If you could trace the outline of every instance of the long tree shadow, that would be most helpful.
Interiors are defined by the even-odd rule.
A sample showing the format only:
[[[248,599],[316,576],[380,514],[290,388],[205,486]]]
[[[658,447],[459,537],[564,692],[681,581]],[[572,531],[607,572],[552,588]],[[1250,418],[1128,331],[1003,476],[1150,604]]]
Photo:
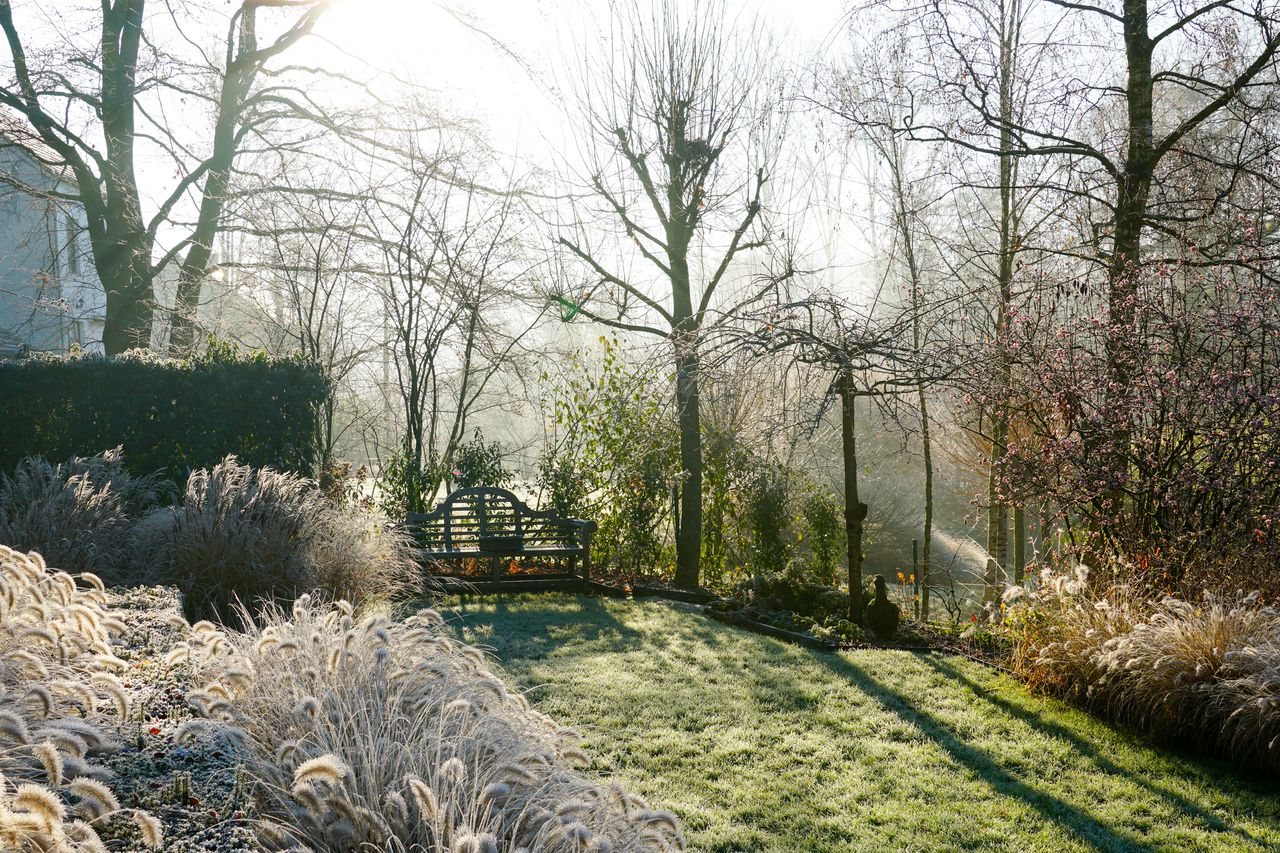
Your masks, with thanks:
[[[1073,749],[1110,774],[1125,777],[1154,795],[1174,804],[1185,814],[1202,822],[1205,827],[1220,832],[1233,833],[1248,841],[1258,844],[1265,843],[1242,828],[1231,826],[1199,804],[1142,774],[1137,773],[1116,763],[1102,752],[1096,743],[1083,737],[1076,731],[996,695],[951,664],[932,656],[922,656],[922,661],[936,672],[964,686],[974,696],[999,709],[1004,713],[1045,734],[1070,743]],[[1246,780],[1240,779],[1240,786],[1258,794]],[[1186,762],[1198,766],[1203,762],[1189,757]],[[1169,770],[1176,770],[1171,761],[1163,761]]]
[[[956,761],[975,772],[988,786],[998,793],[1021,800],[1049,820],[1061,826],[1082,842],[1098,850],[1135,849],[1148,849],[1149,845],[1140,838],[1107,825],[1077,806],[1037,788],[1017,777],[988,754],[957,737],[942,719],[918,707],[905,697],[873,678],[867,671],[838,655],[813,651],[813,658],[850,681],[887,711],[920,730],[943,749]]]
[[[590,596],[558,593],[523,593],[516,595],[461,595],[448,600],[440,607],[459,635],[464,630],[475,632],[480,645],[490,644],[501,656],[535,660],[544,657],[558,647],[551,636],[571,623],[575,641],[590,643],[604,650],[615,651],[630,649],[650,640],[650,636],[617,618],[609,609],[604,599]],[[516,625],[522,629],[519,634],[484,637],[483,631],[497,624]]]

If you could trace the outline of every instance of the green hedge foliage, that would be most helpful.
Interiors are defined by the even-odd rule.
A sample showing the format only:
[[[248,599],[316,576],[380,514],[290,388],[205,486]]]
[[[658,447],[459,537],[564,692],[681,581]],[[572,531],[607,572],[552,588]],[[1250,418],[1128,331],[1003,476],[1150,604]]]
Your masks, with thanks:
[[[200,360],[174,360],[137,350],[114,358],[38,355],[19,361],[0,361],[0,470],[11,471],[27,455],[56,460],[90,456],[121,445],[128,469],[139,476],[162,470],[167,477],[181,483],[192,469],[211,468],[232,453],[245,464],[315,476],[318,453],[318,411],[330,391],[330,383],[318,365],[303,360],[270,358],[263,354],[242,357],[223,348]]]

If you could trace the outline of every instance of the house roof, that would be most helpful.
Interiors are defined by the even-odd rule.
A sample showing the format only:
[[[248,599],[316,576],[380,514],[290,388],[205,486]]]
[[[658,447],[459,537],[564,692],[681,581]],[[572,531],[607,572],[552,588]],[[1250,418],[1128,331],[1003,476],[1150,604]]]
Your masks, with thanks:
[[[9,109],[0,109],[0,150],[15,149],[23,152],[59,180],[69,179],[68,169],[62,157],[42,140],[39,135],[23,117]]]

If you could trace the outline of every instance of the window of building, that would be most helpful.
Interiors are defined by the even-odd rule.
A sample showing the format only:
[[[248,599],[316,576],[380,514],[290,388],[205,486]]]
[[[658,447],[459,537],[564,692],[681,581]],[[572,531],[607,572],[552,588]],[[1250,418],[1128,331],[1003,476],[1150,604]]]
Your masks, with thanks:
[[[71,214],[65,214],[67,270],[71,274],[78,274],[80,270],[80,261],[78,241],[80,226]]]

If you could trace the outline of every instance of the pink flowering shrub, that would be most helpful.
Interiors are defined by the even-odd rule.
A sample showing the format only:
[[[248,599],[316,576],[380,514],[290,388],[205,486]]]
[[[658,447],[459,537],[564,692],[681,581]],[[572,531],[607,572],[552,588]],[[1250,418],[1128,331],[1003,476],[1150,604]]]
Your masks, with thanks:
[[[1078,551],[1096,565],[1116,556],[1128,567],[1125,581],[1147,589],[1193,596],[1203,590],[1261,589],[1266,600],[1280,600],[1280,574],[1275,571],[1280,551],[1280,361],[1280,287],[1244,274],[1169,266],[1147,270],[1122,306],[1091,305],[1078,295],[1069,305],[1061,292],[1044,292],[1012,315],[998,342],[1012,365],[1006,382],[997,377],[974,395],[980,406],[1011,400],[1011,436],[1007,454],[998,464],[1001,498],[1013,504],[1054,506]]]

